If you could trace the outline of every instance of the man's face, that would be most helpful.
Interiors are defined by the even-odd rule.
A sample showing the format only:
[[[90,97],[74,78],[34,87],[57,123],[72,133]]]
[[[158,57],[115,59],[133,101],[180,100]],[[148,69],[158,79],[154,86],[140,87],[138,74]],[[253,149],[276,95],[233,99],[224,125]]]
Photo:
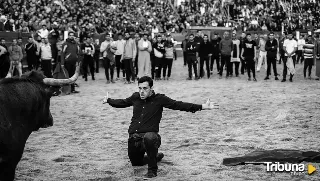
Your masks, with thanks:
[[[201,31],[198,31],[197,34],[197,36],[201,36]]]
[[[47,29],[46,28],[46,26],[42,26],[43,30]]]
[[[272,41],[274,38],[274,34],[270,34],[269,37]]]
[[[74,34],[72,33],[69,34],[69,39],[73,40],[74,38]]]
[[[152,95],[152,87],[150,87],[148,82],[142,82],[144,83],[140,83],[138,84],[139,90],[140,98],[144,100],[145,99]]]
[[[192,35],[190,35],[189,38],[190,41],[193,41],[194,40],[194,36]]]
[[[229,36],[229,32],[225,32],[224,35],[225,38],[228,38]]]
[[[243,32],[241,35],[242,38],[245,38],[246,36],[245,32],[244,34]]]
[[[46,43],[47,45],[48,41],[48,38],[44,38],[43,40],[45,44]]]
[[[16,45],[17,44],[17,40],[15,38],[13,41],[13,45]]]
[[[312,37],[310,37],[312,36],[308,37],[308,41],[311,42],[312,41]]]
[[[18,39],[18,43],[21,44],[22,44],[22,39]]]
[[[31,39],[30,37],[28,40],[29,43],[32,43],[33,41],[32,37]]]
[[[247,35],[247,38],[250,42],[251,40],[251,35]]]
[[[204,36],[204,41],[208,41],[208,36]]]
[[[214,39],[216,40],[218,37],[217,35],[214,35],[213,38]]]
[[[96,39],[95,41],[95,45],[96,43],[98,46],[99,42],[99,39]]]
[[[288,38],[290,41],[293,37],[293,35],[291,34],[290,35],[289,33]]]
[[[162,41],[162,37],[157,37],[157,41],[160,42]]]
[[[1,40],[1,44],[4,45],[5,44],[5,40]]]
[[[255,34],[255,39],[258,39],[259,38],[258,34]]]
[[[130,38],[130,34],[129,33],[125,33],[125,38],[128,39]]]
[[[120,35],[117,37],[121,40],[124,38],[122,37],[124,36]]]
[[[146,40],[148,39],[148,35],[143,35],[143,39]]]
[[[106,41],[110,41],[110,35],[107,35],[106,37]]]

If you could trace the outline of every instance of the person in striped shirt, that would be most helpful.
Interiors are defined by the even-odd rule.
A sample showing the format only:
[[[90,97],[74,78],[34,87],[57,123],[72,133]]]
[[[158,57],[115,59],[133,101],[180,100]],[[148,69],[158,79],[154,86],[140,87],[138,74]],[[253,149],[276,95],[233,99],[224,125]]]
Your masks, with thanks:
[[[311,79],[311,73],[312,67],[314,63],[314,44],[313,39],[311,35],[309,35],[307,40],[303,47],[304,49],[304,58],[305,60],[304,65],[304,69],[303,74],[304,72],[304,78],[306,78],[306,71],[308,67],[308,78]]]

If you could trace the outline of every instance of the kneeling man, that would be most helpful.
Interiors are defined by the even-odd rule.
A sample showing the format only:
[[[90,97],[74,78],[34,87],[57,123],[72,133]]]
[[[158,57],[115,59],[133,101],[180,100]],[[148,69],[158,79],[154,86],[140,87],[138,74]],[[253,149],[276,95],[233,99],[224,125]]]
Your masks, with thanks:
[[[147,153],[148,159],[148,171],[145,176],[148,178],[156,177],[158,168],[157,163],[165,156],[161,153],[158,153],[158,149],[161,144],[161,138],[159,134],[159,124],[162,117],[163,107],[168,108],[173,110],[177,110],[195,113],[197,111],[218,108],[213,103],[208,100],[206,103],[201,105],[183,102],[174,100],[162,94],[156,94],[153,89],[153,81],[151,77],[143,76],[138,81],[139,92],[135,92],[129,97],[125,99],[110,99],[108,93],[103,102],[103,103],[107,103],[111,106],[117,108],[124,108],[133,106],[133,114],[129,128],[128,151],[128,155],[131,162],[132,166],[142,166],[145,152]]]

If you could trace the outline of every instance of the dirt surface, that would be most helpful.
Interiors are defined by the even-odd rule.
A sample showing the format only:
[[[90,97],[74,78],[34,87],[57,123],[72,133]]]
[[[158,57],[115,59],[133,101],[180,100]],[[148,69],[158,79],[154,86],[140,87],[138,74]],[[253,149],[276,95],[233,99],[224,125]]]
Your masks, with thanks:
[[[302,64],[297,65],[298,75],[294,77],[294,82],[285,82],[275,81],[273,75],[269,81],[264,81],[265,73],[264,68],[257,76],[258,82],[247,82],[247,75],[243,75],[239,78],[219,79],[215,70],[212,79],[204,79],[197,81],[186,81],[187,67],[183,67],[182,60],[174,61],[172,79],[168,81],[161,81],[155,82],[155,92],[163,93],[174,99],[202,104],[209,98],[221,106],[218,110],[189,113],[165,109],[160,127],[160,134],[163,140],[159,151],[165,154],[163,161],[159,163],[159,171],[158,176],[155,180],[194,181],[217,180],[319,180],[320,176],[319,171],[312,175],[293,176],[289,173],[266,173],[266,166],[262,165],[222,166],[222,158],[240,156],[253,151],[261,149],[294,149],[319,151],[320,145],[320,82],[315,80],[304,80],[302,74]],[[137,90],[137,84],[125,85],[120,81],[115,84],[107,84],[102,68],[95,81],[84,82],[80,77],[78,81],[80,94],[51,98],[51,111],[54,118],[54,126],[46,129],[41,129],[30,136],[27,142],[23,157],[17,168],[16,179],[29,181],[38,180],[50,181],[69,180],[96,180],[107,181],[122,180],[127,181],[140,180],[147,170],[147,166],[139,167],[132,167],[127,156],[127,131],[132,114],[132,108],[120,109],[113,108],[108,105],[102,105],[102,99],[108,90],[112,98],[126,98]],[[278,65],[278,70],[282,74],[282,65]]]

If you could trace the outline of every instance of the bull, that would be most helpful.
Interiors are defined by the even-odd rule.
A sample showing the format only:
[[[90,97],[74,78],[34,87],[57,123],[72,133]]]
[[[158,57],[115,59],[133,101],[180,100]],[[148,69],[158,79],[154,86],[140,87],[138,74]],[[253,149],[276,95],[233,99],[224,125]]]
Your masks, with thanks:
[[[53,126],[53,119],[50,110],[50,99],[52,95],[51,86],[61,86],[73,83],[78,79],[80,66],[78,65],[75,73],[70,79],[60,79],[46,78],[42,73],[35,71],[28,72],[20,77],[2,79],[0,82],[0,181],[9,181],[14,180],[16,167],[22,156],[27,139],[32,132],[40,129],[38,128],[45,128]]]

